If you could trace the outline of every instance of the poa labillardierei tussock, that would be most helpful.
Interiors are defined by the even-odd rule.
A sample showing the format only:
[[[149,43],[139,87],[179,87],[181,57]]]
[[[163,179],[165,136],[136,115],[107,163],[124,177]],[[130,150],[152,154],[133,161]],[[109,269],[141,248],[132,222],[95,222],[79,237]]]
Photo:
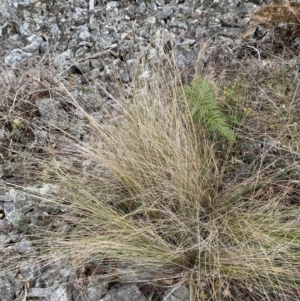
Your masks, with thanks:
[[[192,90],[181,85],[179,74],[174,66],[170,68],[159,68],[152,70],[151,79],[143,80],[136,79],[132,88],[132,98],[128,99],[120,92],[118,97],[110,96],[119,107],[120,116],[99,121],[87,110],[61,85],[61,90],[66,92],[72,105],[85,116],[87,139],[83,141],[63,132],[67,141],[76,145],[77,165],[65,164],[54,156],[45,166],[59,181],[61,189],[57,200],[65,211],[61,218],[63,227],[50,236],[49,248],[56,256],[76,259],[76,263],[112,261],[116,264],[111,268],[111,272],[125,275],[129,281],[135,274],[146,280],[169,277],[186,284],[187,278],[191,289],[191,300],[205,300],[211,298],[228,300],[242,291],[256,298],[265,294],[272,296],[297,288],[300,274],[297,269],[299,242],[299,212],[294,206],[285,207],[281,201],[285,196],[285,190],[290,184],[285,180],[287,170],[270,172],[270,166],[261,164],[257,169],[252,166],[227,184],[223,182],[230,159],[228,155],[233,144],[232,136],[226,124],[226,149],[221,156],[215,149],[215,135],[207,127],[212,121],[193,119],[193,112],[201,112],[190,104],[207,105],[207,102],[196,102],[190,99],[196,96]],[[270,187],[279,187],[275,195]],[[216,117],[221,117],[215,105]],[[213,118],[208,113],[204,118]]]

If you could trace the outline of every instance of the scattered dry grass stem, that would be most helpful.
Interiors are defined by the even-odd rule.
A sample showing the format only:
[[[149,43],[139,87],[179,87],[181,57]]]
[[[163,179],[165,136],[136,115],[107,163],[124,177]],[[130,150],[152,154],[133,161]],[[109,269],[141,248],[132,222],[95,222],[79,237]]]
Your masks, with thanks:
[[[246,38],[253,33],[254,29],[259,25],[267,29],[273,29],[282,24],[284,24],[292,28],[293,35],[294,34],[299,31],[300,23],[300,3],[296,2],[292,2],[287,0],[274,0],[271,4],[265,5],[259,8],[253,12],[250,16],[251,20],[250,25],[246,29],[242,35],[242,38]]]
[[[195,122],[187,91],[180,83],[180,77],[176,67],[152,69],[152,79],[143,81],[136,79],[132,87],[133,99],[128,100],[120,89],[118,97],[109,95],[121,108],[119,116],[99,121],[72,94],[65,86],[60,86],[61,95],[78,111],[84,115],[87,138],[83,141],[61,130],[61,135],[66,142],[73,146],[73,159],[63,158],[59,153],[59,149],[47,149],[47,158],[39,159],[40,168],[47,171],[60,187],[58,195],[48,200],[59,205],[63,214],[51,217],[46,238],[36,242],[46,249],[46,257],[73,259],[78,266],[90,263],[98,264],[105,273],[116,275],[130,281],[138,277],[140,281],[163,279],[173,279],[174,283],[190,284],[192,300],[238,300],[248,296],[254,300],[283,300],[281,296],[299,296],[299,280],[300,218],[296,199],[299,195],[299,181],[296,176],[297,163],[266,157],[261,153],[256,160],[242,162],[240,141],[250,130],[255,118],[240,117],[239,107],[254,105],[254,101],[244,104],[238,98],[247,99],[244,94],[252,89],[240,89],[235,85],[227,85],[219,90],[218,100],[235,108],[235,116],[230,116],[233,126],[244,123],[234,130],[240,134],[235,142],[225,139],[215,132],[211,133],[202,122]],[[249,82],[249,77],[240,78],[240,85]],[[273,78],[269,78],[267,84],[278,87]]]

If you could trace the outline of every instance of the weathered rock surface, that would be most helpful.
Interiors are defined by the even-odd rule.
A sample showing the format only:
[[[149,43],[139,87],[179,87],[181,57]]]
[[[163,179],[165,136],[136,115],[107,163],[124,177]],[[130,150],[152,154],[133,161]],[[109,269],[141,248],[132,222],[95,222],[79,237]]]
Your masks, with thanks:
[[[182,285],[181,286],[173,288],[170,289],[165,292],[164,296],[163,301],[189,301],[190,299],[190,295],[189,291],[186,286]]]
[[[249,10],[253,9],[253,4],[228,0],[220,5],[216,2],[212,4],[208,1],[199,0],[195,1],[188,0],[184,1],[126,1],[128,0],[106,2],[102,1],[95,1],[93,7],[89,7],[88,1],[22,1],[18,0],[12,1],[5,0],[2,5],[5,8],[1,12],[3,19],[0,33],[7,46],[1,49],[7,65],[17,66],[26,58],[55,51],[58,55],[56,67],[60,69],[65,69],[75,66],[90,79],[95,79],[96,74],[100,79],[105,80],[112,74],[125,83],[131,79],[126,71],[128,62],[142,58],[153,60],[166,55],[172,50],[176,50],[177,56],[181,60],[193,65],[194,57],[189,55],[194,50],[198,51],[208,37],[214,40],[219,36],[223,36],[238,40],[240,29],[245,23],[243,17]],[[7,37],[14,40],[8,42]],[[17,48],[15,42],[19,42]]]
[[[138,288],[138,286],[134,285],[124,285],[120,287],[109,291],[104,298],[100,299],[100,301],[114,301],[112,300],[125,301],[129,300],[136,301],[146,301],[147,299]]]

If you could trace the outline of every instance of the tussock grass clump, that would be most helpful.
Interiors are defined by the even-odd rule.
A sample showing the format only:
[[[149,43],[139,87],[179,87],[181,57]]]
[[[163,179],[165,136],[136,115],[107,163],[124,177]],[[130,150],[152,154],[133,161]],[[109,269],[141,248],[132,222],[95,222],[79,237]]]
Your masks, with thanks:
[[[244,167],[231,180],[227,175],[234,135],[212,97],[213,91],[208,88],[208,81],[202,79],[188,87],[182,87],[175,68],[170,72],[154,72],[150,81],[136,81],[132,100],[119,98],[114,100],[121,108],[117,123],[114,119],[99,122],[69,95],[71,103],[84,114],[87,125],[88,140],[82,141],[66,134],[64,138],[71,143],[76,142],[76,163],[71,167],[57,156],[43,163],[45,167],[60,183],[60,194],[56,200],[65,211],[59,218],[61,226],[51,231],[46,246],[54,257],[72,258],[78,265],[93,262],[99,264],[101,269],[130,281],[138,275],[138,280],[169,279],[165,283],[184,283],[191,287],[191,300],[234,300],[248,296],[256,300],[267,298],[280,301],[281,296],[298,294],[300,274],[298,267],[300,238],[299,229],[299,210],[295,204],[286,204],[287,192],[296,194],[298,181],[289,182],[289,178],[293,165],[279,170],[263,162],[255,166]],[[227,137],[221,156],[214,148],[220,136],[211,135],[211,131]],[[215,113],[212,126],[210,111],[202,116],[201,110],[208,102]],[[196,102],[191,98],[205,89],[204,101]],[[202,123],[198,118],[195,114],[201,115]]]

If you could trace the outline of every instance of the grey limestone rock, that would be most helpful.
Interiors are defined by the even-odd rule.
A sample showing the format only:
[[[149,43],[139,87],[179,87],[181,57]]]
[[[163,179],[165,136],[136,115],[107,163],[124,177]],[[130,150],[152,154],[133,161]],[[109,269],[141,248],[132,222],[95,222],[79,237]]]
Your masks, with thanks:
[[[3,234],[0,234],[0,250],[3,250],[6,244],[7,238],[7,236]]]
[[[23,237],[16,245],[16,247],[17,251],[21,254],[26,254],[31,252],[34,251],[34,247],[33,247],[31,242],[30,241],[27,237]]]
[[[118,288],[110,290],[105,296],[105,297],[100,299],[100,301],[129,301],[127,300],[136,301],[147,301],[147,299],[142,293],[139,289],[137,285],[133,284],[127,284],[129,285],[124,285]]]
[[[72,301],[72,298],[68,288],[66,284],[62,284],[60,285],[54,289],[50,297],[50,301],[54,301],[58,300],[63,301]]]
[[[20,264],[20,271],[19,269],[20,274],[30,282],[35,284],[35,280],[39,278],[41,275],[41,267],[39,263],[37,262],[31,261],[29,262],[25,262]]]
[[[104,277],[100,275],[96,275],[92,277],[91,278],[91,279],[87,286],[86,291],[86,295],[89,301],[97,301],[104,295],[105,295],[108,289],[108,281],[102,278]]]
[[[54,62],[55,67],[59,70],[63,69],[66,64],[68,64],[69,61],[72,55],[72,53],[71,49],[68,49],[55,57]]]
[[[3,206],[4,207],[4,211],[5,217],[3,220],[3,222],[7,222],[17,229],[18,229],[20,225],[23,220],[23,215],[21,211],[16,209],[16,207],[15,203],[11,202],[5,202]]]
[[[5,61],[7,65],[13,66],[31,56],[39,55],[43,51],[50,51],[54,49],[57,53],[55,60],[55,67],[62,70],[68,70],[69,75],[76,72],[76,68],[70,68],[72,59],[79,65],[84,75],[91,81],[100,80],[113,81],[115,77],[111,76],[111,72],[116,73],[111,67],[103,73],[104,77],[95,72],[89,73],[94,69],[101,69],[112,64],[115,59],[121,59],[125,64],[117,78],[125,82],[131,81],[132,76],[128,77],[126,73],[130,66],[126,61],[149,56],[153,61],[162,56],[161,47],[157,46],[156,35],[157,31],[168,31],[174,35],[173,40],[172,50],[176,50],[180,45],[186,45],[196,52],[199,51],[202,36],[210,36],[222,31],[227,35],[230,28],[223,28],[220,19],[225,18],[227,22],[237,24],[236,16],[242,16],[246,6],[241,5],[237,6],[235,1],[227,0],[223,1],[221,5],[213,5],[208,1],[183,1],[155,0],[147,1],[139,0],[134,2],[125,0],[119,1],[94,1],[92,7],[89,1],[81,0],[64,1],[60,0],[51,2],[43,0],[38,1],[16,0],[12,2],[4,0],[4,8],[12,17],[13,21],[8,21],[1,26],[2,35],[13,36],[12,27],[16,30],[20,40],[26,40],[25,44],[9,51]],[[94,55],[107,50],[112,50],[116,53],[112,57],[108,56],[106,61],[99,63]],[[80,59],[91,57],[91,61],[87,60],[84,67]],[[191,38],[187,33],[192,31],[196,33]],[[246,10],[251,10],[252,6],[248,4]],[[185,54],[181,53],[181,62]],[[85,82],[81,78],[80,82]]]
[[[52,127],[60,129],[65,130],[69,128],[69,117],[67,113],[64,109],[61,108],[61,105],[59,101],[54,99],[48,98],[37,99],[36,102],[37,106],[41,115],[42,120],[46,126]]]
[[[30,298],[45,298],[49,300],[50,296],[51,296],[52,292],[49,288],[39,288],[33,287],[28,290],[28,292],[27,296]]]
[[[190,301],[190,293],[187,287],[183,285],[181,285],[179,286],[174,288],[170,288],[169,290],[165,292],[164,296],[163,301]]]
[[[10,52],[12,53],[8,55],[5,59],[5,63],[9,66],[16,66],[17,63],[22,61],[26,58],[32,57],[32,54],[30,53],[28,53],[20,49],[15,49]]]
[[[175,28],[186,30],[188,29],[188,25],[184,22],[179,21],[174,18],[173,17],[170,23],[170,27]]]
[[[36,55],[40,54],[42,52],[43,54],[46,50],[47,52],[47,44],[41,37],[34,34],[27,38],[27,40],[29,44],[23,48],[24,51],[31,54]]]
[[[3,301],[13,301],[14,299],[14,292],[12,284],[5,278],[4,277],[0,277],[0,289],[1,295],[0,300]]]
[[[6,184],[4,180],[2,179],[0,179],[0,201],[4,200],[4,196],[6,192]],[[3,172],[0,170],[1,175],[3,176]]]
[[[14,281],[13,286],[14,296],[18,298],[22,298],[21,297],[24,287],[24,281],[20,280],[16,280],[18,281]]]

